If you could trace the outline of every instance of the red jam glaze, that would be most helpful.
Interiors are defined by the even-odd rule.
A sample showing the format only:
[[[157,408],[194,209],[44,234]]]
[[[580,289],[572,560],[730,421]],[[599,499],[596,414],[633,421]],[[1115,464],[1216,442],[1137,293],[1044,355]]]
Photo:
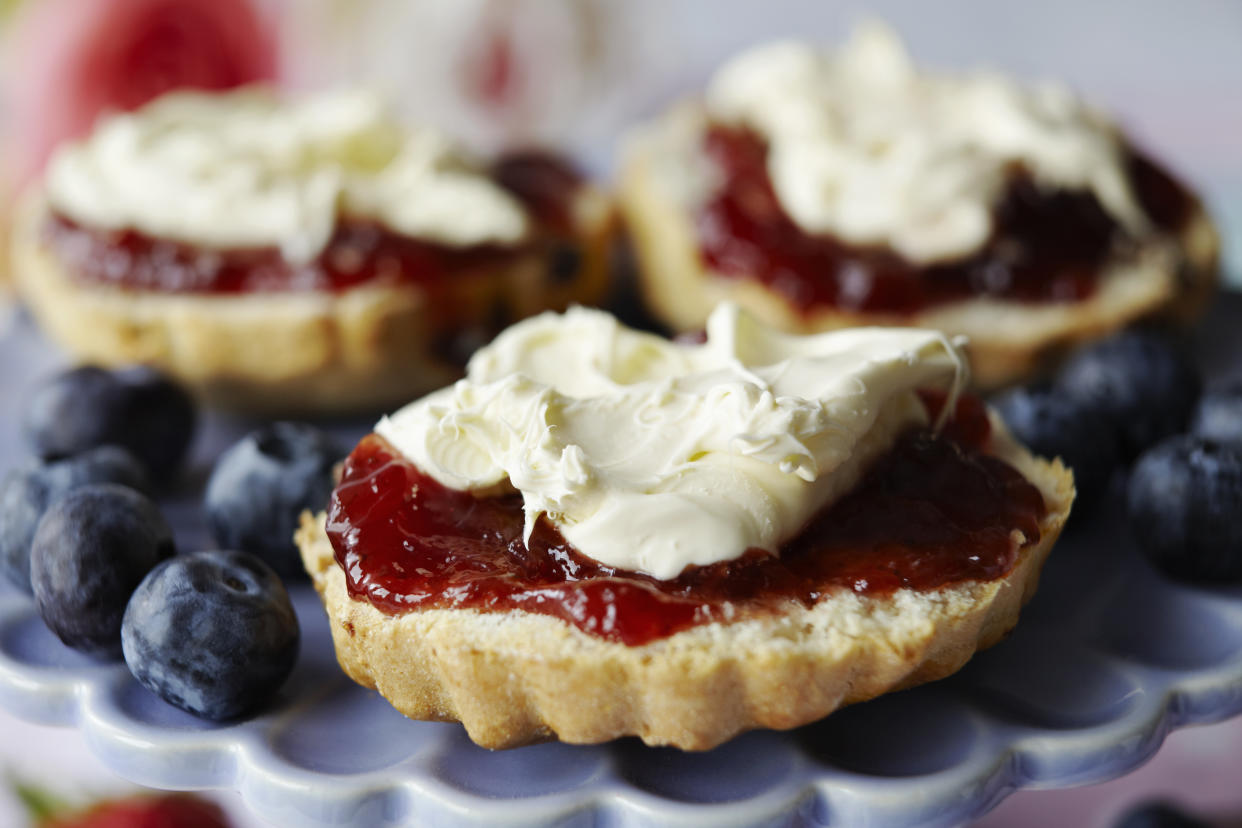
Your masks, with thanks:
[[[539,221],[567,235],[572,233],[574,225],[572,213],[575,198],[585,183],[583,174],[560,156],[537,150],[523,150],[506,153],[497,160],[492,169],[492,178],[501,186],[518,198]]]
[[[754,278],[786,297],[790,303],[804,313],[823,306],[854,311],[912,313],[934,305],[982,295],[1032,302],[1067,302],[1089,297],[1109,256],[1128,239],[1091,193],[1043,190],[1017,166],[1012,172],[1008,190],[994,210],[994,233],[982,250],[966,259],[927,266],[912,264],[887,247],[851,245],[826,235],[809,235],[788,217],[774,192],[766,167],[767,143],[748,129],[715,125],[707,133],[704,150],[724,174],[724,185],[697,215],[698,243],[705,263],[721,275]],[[1133,153],[1130,172],[1139,201],[1158,227],[1169,231],[1182,227],[1194,201],[1180,185],[1147,159]]]
[[[904,586],[923,591],[968,580],[992,580],[1008,573],[1017,559],[1010,532],[1021,529],[1029,544],[1037,541],[1044,506],[1041,495],[1014,468],[982,452],[989,435],[986,413],[976,398],[960,403],[954,429],[935,435],[926,430],[911,430],[873,468],[854,492],[821,512],[775,556],[753,549],[739,560],[692,568],[669,582],[604,566],[578,553],[547,520],[539,520],[529,547],[523,541],[522,501],[519,495],[485,499],[438,485],[376,435],[367,436],[349,456],[329,506],[327,531],[351,594],[392,615],[416,608],[520,609],[560,618],[590,634],[632,646],[644,644],[698,624],[777,611],[789,601],[809,607],[827,593],[845,588],[866,595],[884,595]],[[938,409],[944,397],[931,396],[928,407]]]
[[[288,262],[276,247],[214,250],[187,243],[161,239],[128,229],[115,231],[84,227],[60,215],[52,215],[46,227],[47,236],[59,259],[78,282],[104,284],[136,290],[181,293],[235,294],[286,291],[344,291],[359,285],[433,284],[448,274],[459,273],[512,257],[514,249],[490,246],[455,249],[401,236],[374,222],[341,220],[331,239],[316,259],[301,266]]]
[[[415,284],[429,287],[444,278],[501,263],[528,248],[493,245],[456,248],[415,239],[391,231],[374,221],[341,218],[330,241],[314,261],[301,265],[289,263],[275,247],[218,250],[146,235],[134,230],[108,230],[83,226],[61,215],[53,214],[44,229],[46,240],[77,281],[149,291],[230,294],[283,291],[344,291],[362,284],[385,285]],[[533,151],[498,159],[493,174],[496,181],[521,201],[544,230],[558,236],[571,234],[571,201],[584,180],[562,160]]]

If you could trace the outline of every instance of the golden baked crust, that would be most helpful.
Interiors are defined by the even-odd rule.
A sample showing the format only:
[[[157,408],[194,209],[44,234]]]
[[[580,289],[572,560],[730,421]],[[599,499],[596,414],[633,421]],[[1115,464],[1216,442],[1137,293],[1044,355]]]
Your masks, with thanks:
[[[505,748],[553,738],[572,743],[596,743],[634,734],[647,743],[703,751],[753,727],[788,729],[816,720],[841,706],[949,675],[965,664],[975,651],[998,642],[1016,623],[1020,607],[1033,595],[1042,565],[1066,521],[1074,495],[1072,474],[1059,462],[1036,459],[1012,441],[998,421],[992,448],[1040,489],[1048,508],[1038,543],[1021,550],[1015,568],[1004,578],[920,592],[901,590],[888,597],[861,596],[844,590],[811,607],[733,623],[701,625],[644,645],[632,647],[591,636],[558,619],[532,613],[439,609],[388,616],[363,600],[351,600],[324,529],[324,516],[305,514],[295,540],[328,614],[339,663],[356,682],[377,689],[402,713],[417,719],[462,722],[472,740],[487,748]]]
[[[228,295],[180,295],[76,284],[41,239],[48,206],[38,193],[29,196],[19,208],[12,236],[12,268],[20,295],[46,333],[80,359],[104,365],[147,363],[163,369],[217,404],[252,411],[326,413],[383,409],[453,381],[462,367],[441,354],[443,340],[474,325],[484,325],[480,342],[495,334],[491,328],[547,309],[599,301],[606,286],[609,249],[614,225],[611,205],[601,193],[588,188],[579,196],[574,212],[577,244],[582,257],[575,277],[565,280],[551,275],[547,253],[536,250],[498,266],[443,280],[434,299],[418,286],[354,288],[337,294],[317,292]]]
[[[702,263],[690,212],[660,179],[674,158],[661,162],[659,155],[670,150],[661,139],[660,129],[686,130],[687,111],[670,113],[668,124],[657,123],[631,143],[619,177],[618,204],[636,252],[642,292],[650,311],[676,331],[699,331],[711,309],[723,301],[733,301],[780,329],[799,334],[866,325],[903,325],[930,328],[968,337],[973,381],[981,388],[998,388],[1038,373],[1076,344],[1104,337],[1145,317],[1164,316],[1186,324],[1198,317],[1215,291],[1218,279],[1219,238],[1211,221],[1199,202],[1180,239],[1152,238],[1133,259],[1118,259],[1106,272],[1093,296],[1075,303],[1045,305],[981,298],[939,305],[911,315],[853,312],[828,307],[802,315],[782,296],[756,280],[718,275]],[[687,153],[683,138],[670,151]]]

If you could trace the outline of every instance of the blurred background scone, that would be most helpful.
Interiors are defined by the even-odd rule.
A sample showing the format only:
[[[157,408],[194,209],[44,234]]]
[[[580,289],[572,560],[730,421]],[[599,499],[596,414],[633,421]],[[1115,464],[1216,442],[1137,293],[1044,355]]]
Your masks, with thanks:
[[[620,173],[620,202],[637,251],[643,294],[658,317],[677,330],[697,330],[717,301],[733,299],[785,330],[807,332],[865,324],[912,324],[970,336],[976,382],[989,388],[1027,376],[1064,347],[1157,314],[1194,319],[1216,286],[1217,233],[1195,195],[1129,143],[1114,125],[1057,85],[1022,86],[995,73],[936,74],[919,71],[891,30],[871,22],[836,53],[789,40],[757,47],[731,60],[714,75],[703,100],[680,104],[630,139]]]
[[[510,322],[543,309],[596,300],[603,291],[611,211],[605,199],[559,158],[534,152],[509,154],[489,163],[473,158],[439,132],[400,124],[377,97],[363,93],[338,93],[289,102],[254,88],[230,93],[175,93],[131,113],[107,118],[83,141],[65,145],[51,158],[42,184],[25,197],[14,230],[13,271],[23,298],[47,333],[81,358],[105,364],[153,363],[222,403],[255,409],[334,411],[371,409],[452,380],[474,348]]]

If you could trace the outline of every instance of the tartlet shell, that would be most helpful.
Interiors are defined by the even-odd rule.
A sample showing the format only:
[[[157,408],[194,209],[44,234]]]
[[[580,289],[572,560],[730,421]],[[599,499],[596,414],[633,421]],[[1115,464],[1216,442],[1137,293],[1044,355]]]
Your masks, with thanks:
[[[1011,440],[997,421],[992,449],[1040,489],[1048,509],[1038,542],[1020,549],[1015,567],[1003,578],[985,582],[967,582],[929,591],[900,590],[889,596],[862,596],[842,589],[809,608],[797,606],[769,616],[698,626],[638,647],[597,638],[553,617],[519,611],[487,612],[465,609],[427,609],[392,616],[350,596],[324,529],[324,515],[304,514],[296,539],[306,568],[327,610],[339,664],[358,684],[379,690],[400,712],[415,719],[462,722],[472,740],[487,748],[507,748],[549,739],[587,745],[633,734],[649,744],[704,751],[752,728],[786,729],[809,723],[845,705],[952,674],[977,651],[1001,640],[1016,623],[1021,606],[1033,595],[1043,563],[1065,524],[1074,495],[1072,474],[1058,461],[1038,460]]]

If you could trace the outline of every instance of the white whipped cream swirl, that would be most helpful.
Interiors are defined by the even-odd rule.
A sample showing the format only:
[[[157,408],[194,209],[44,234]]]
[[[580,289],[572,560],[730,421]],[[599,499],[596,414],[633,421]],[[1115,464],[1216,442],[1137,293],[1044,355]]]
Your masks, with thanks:
[[[1092,191],[1106,211],[1130,232],[1140,232],[1148,222],[1134,195],[1126,172],[1124,143],[1115,126],[1062,87],[1047,83],[1025,86],[992,71],[958,74],[919,72],[893,31],[875,22],[860,26],[842,50],[828,52],[800,42],[784,41],[759,46],[736,57],[717,71],[706,96],[710,117],[753,127],[769,141],[768,168],[776,194],[791,218],[810,234],[829,234],[853,243],[887,245],[912,262],[926,263],[963,257],[977,251],[992,233],[992,209],[1006,186],[1010,167],[1021,163],[1042,187]]]
[[[88,226],[112,229],[132,228],[154,236],[215,248],[279,247],[288,260],[301,263],[313,259],[328,243],[340,214],[376,220],[396,233],[451,246],[518,243],[528,231],[525,209],[441,133],[400,125],[377,95],[346,91],[287,103],[265,89],[252,88],[227,93],[177,92],[162,97],[135,112],[105,118],[87,139],[61,147],[50,161],[46,177],[46,193],[52,208]]]
[[[751,547],[775,552],[824,506],[853,487],[869,465],[907,427],[927,420],[914,390],[929,387],[949,388],[954,396],[967,379],[963,353],[940,333],[925,330],[864,328],[800,337],[779,333],[729,304],[710,315],[705,344],[677,343],[626,328],[605,312],[576,308],[562,315],[547,313],[516,324],[474,355],[464,380],[413,403],[378,424],[375,430],[427,473],[446,486],[486,494],[517,489],[524,499],[528,535],[540,515],[546,515],[579,551],[602,564],[669,580],[688,567],[736,559]]]

